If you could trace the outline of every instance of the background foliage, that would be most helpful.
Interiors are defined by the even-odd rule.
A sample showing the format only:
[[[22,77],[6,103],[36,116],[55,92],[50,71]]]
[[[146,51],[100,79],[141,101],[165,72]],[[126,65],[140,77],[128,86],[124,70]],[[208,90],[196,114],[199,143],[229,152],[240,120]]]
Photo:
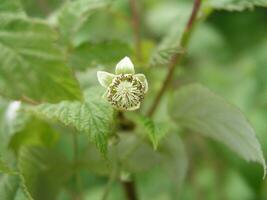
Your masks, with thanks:
[[[138,1],[132,0],[0,0],[0,200],[72,200],[126,199],[122,184],[135,182],[138,199],[169,200],[181,199],[185,200],[196,199],[262,200],[267,198],[267,182],[263,177],[266,171],[265,160],[267,153],[267,62],[267,25],[267,0],[203,0],[191,33],[184,38],[184,30],[192,11],[193,0]],[[99,86],[96,77],[96,70],[113,71],[116,63],[125,56],[129,56],[133,61],[137,71],[146,75],[149,83],[149,91],[139,111],[126,113],[122,116],[101,98],[103,91]],[[176,67],[173,80],[152,117],[146,116],[161,86],[173,55],[183,55],[184,59]],[[137,13],[133,12],[136,2]]]

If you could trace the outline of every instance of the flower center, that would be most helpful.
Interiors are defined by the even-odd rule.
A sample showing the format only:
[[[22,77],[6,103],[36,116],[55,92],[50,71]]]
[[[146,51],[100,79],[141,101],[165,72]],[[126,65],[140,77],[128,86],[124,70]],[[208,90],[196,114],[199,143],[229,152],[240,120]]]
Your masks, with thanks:
[[[138,106],[143,99],[144,98],[144,94],[145,88],[141,81],[130,74],[120,74],[113,79],[112,83],[108,88],[108,93],[107,98],[108,96],[108,101],[114,106],[120,110],[126,110],[133,107]]]
[[[131,82],[127,81],[122,81],[117,87],[117,92],[122,94],[123,96],[123,94],[127,95],[130,94],[133,89],[133,84]]]

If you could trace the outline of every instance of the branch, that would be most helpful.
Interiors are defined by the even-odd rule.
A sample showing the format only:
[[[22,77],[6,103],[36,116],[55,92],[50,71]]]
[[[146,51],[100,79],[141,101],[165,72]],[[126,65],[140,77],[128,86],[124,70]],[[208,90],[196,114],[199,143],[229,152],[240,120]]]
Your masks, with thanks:
[[[140,32],[140,22],[139,13],[137,8],[137,4],[136,0],[129,0],[130,8],[131,8],[132,18],[132,26],[134,35],[135,45],[136,56],[139,61],[142,60],[142,51],[141,47]]]
[[[135,200],[139,199],[137,197],[135,186],[135,182],[133,180],[131,181],[123,181],[122,183],[126,196],[127,196],[127,200]]]
[[[180,63],[183,57],[183,54],[177,53],[172,57],[172,58],[169,64],[169,69],[161,88],[160,89],[149,111],[148,112],[148,116],[152,117],[162,98],[172,79],[174,74],[175,68],[176,65]],[[203,0],[195,0],[194,3],[193,9],[190,17],[188,21],[184,31],[182,35],[181,43],[181,47],[184,48],[187,46],[188,40],[191,34],[191,32],[196,20],[197,14],[200,8],[201,2]]]
[[[40,8],[44,15],[45,13],[46,16],[50,13],[51,9],[49,6],[48,2],[45,0],[38,0],[37,2]]]

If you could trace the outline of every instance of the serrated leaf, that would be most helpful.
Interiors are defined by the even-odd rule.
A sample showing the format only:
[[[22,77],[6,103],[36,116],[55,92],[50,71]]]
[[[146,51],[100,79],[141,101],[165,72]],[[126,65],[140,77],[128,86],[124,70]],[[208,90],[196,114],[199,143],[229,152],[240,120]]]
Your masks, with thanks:
[[[179,10],[178,8],[179,14],[180,15],[175,18],[175,25],[169,27],[167,34],[163,37],[161,41],[152,54],[150,60],[150,65],[155,66],[168,64],[174,54],[180,53],[184,53],[184,49],[180,46],[183,31],[184,31],[186,24],[191,12],[191,7],[193,6],[187,3],[182,3],[181,2]],[[177,25],[178,22],[178,27]]]
[[[78,102],[63,101],[63,102],[56,104],[41,104],[37,106],[31,108],[30,111],[37,116],[45,119],[59,121],[67,126],[71,126],[82,132],[87,133],[91,141],[95,142],[98,147],[102,152],[106,152],[107,148],[107,140],[112,131],[113,121],[113,109],[99,94],[99,89],[94,88],[87,91],[85,95],[86,99],[84,103]]]
[[[139,125],[143,128],[144,132],[148,137],[152,143],[155,150],[156,150],[158,146],[161,139],[167,134],[168,130],[168,129],[165,123],[162,123],[156,122],[149,118],[144,116],[139,115],[137,118],[137,121]]]
[[[182,34],[183,29],[179,28],[178,30],[173,28],[172,29],[167,35],[166,35],[152,54],[150,61],[150,65],[152,66],[163,65],[168,64],[174,54],[181,53],[185,52],[184,51],[180,46],[180,42]]]
[[[24,99],[26,98],[34,100],[38,102],[43,101],[56,102],[65,99],[80,99],[81,97],[79,86],[72,73],[70,68],[65,63],[64,56],[62,52],[55,42],[58,36],[54,30],[44,22],[32,19],[19,15],[15,12],[0,12],[0,95],[14,99]]]
[[[216,95],[203,86],[196,84],[185,86],[176,92],[170,106],[171,117],[179,124],[192,130],[201,133],[218,141],[223,143],[245,160],[259,162],[264,168],[264,173],[265,175],[266,167],[264,158],[260,144],[257,139],[254,131],[250,124],[238,108],[230,104],[222,98]]]
[[[267,7],[267,1],[265,0],[208,0],[207,3],[210,6],[216,9],[222,10],[233,11],[242,11],[246,9],[252,9],[256,6],[265,7]]]
[[[125,43],[118,41],[105,41],[103,42],[96,42],[98,43],[87,42],[75,48],[74,48],[72,52],[69,52],[70,60],[70,66],[71,66],[75,69],[81,69],[83,70],[90,67],[94,67],[100,65],[116,66],[115,65],[116,63],[126,55],[130,55],[131,54],[131,50],[129,46]]]

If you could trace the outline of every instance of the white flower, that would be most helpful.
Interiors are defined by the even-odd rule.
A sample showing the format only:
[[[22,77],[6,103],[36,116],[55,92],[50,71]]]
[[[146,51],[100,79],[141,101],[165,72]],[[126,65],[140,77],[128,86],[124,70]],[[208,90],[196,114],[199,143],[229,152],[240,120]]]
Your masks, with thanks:
[[[116,109],[121,110],[127,110],[131,111],[135,110],[139,108],[141,103],[144,98],[145,93],[148,91],[148,84],[146,78],[144,74],[135,74],[134,65],[128,57],[125,57],[116,65],[115,74],[107,73],[109,72],[99,71],[97,72],[97,76],[98,80],[103,87],[107,88],[106,92],[105,92],[104,96]]]

